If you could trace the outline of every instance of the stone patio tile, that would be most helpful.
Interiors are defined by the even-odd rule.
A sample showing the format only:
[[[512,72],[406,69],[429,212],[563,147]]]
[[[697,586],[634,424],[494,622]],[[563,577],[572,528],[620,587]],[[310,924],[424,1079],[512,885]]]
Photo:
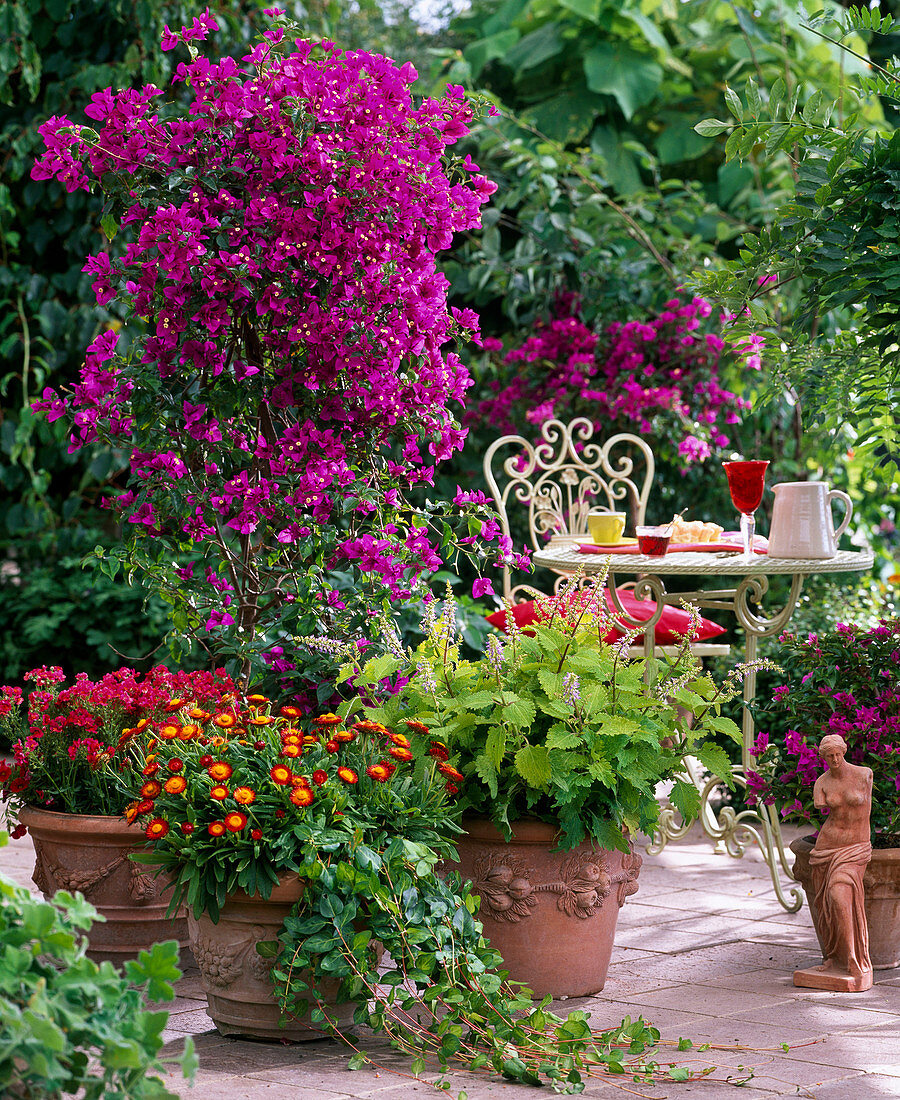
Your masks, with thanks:
[[[203,1086],[199,1078],[193,1090],[183,1090],[182,1100],[198,1100],[202,1097],[206,1100],[276,1100],[327,1100],[334,1097],[354,1097],[353,1093],[341,1092],[337,1082],[329,1082],[325,1085],[307,1085],[300,1079],[293,1083],[268,1082],[241,1076],[216,1079],[213,1092],[207,1091],[204,1098]]]
[[[862,1070],[898,1079],[895,1088],[900,1096],[900,1021],[896,1019],[879,1027],[869,1027],[825,1035],[821,1042],[808,1046],[792,1048],[789,1055],[793,1059]]]
[[[738,1013],[736,1018],[775,1026],[781,1024],[823,1035],[831,1033],[877,1027],[889,1023],[892,1018],[891,1013],[870,1008],[866,1005],[864,994],[846,994],[841,1001],[811,998],[805,995],[777,1006],[762,1009],[752,1006]],[[900,1061],[900,1045],[898,1045],[898,1061]]]
[[[815,1094],[816,1100],[880,1100],[880,1098],[900,1098],[900,1085],[896,1078],[887,1077],[874,1073],[865,1073],[853,1078],[826,1085],[816,1090]]]
[[[662,989],[631,995],[628,999],[631,1003],[648,1007],[644,1015],[651,1016],[651,1008],[676,1008],[689,1004],[692,1010],[703,1015],[724,1016],[755,1011],[763,1015],[771,1008],[784,1004],[788,999],[786,992],[779,998],[742,990],[734,990],[726,986],[708,987],[707,991],[698,996],[695,986],[678,985]]]

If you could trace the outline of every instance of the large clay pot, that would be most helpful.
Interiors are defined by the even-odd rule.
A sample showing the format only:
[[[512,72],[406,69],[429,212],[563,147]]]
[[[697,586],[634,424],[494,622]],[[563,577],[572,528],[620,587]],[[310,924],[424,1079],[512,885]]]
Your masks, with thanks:
[[[457,841],[462,879],[471,879],[482,903],[478,915],[490,944],[500,952],[511,979],[525,983],[538,996],[573,997],[594,994],[605,986],[619,909],[627,896],[636,892],[641,857],[633,852],[597,849],[588,841],[569,851],[555,851],[557,828],[539,821],[517,821],[509,844],[487,819],[465,821],[467,832]]]
[[[183,951],[189,940],[183,911],[173,919],[166,916],[170,896],[167,876],[155,876],[152,868],[128,859],[129,854],[143,850],[147,844],[139,826],[130,826],[118,817],[59,813],[25,806],[19,813],[20,821],[26,826],[34,842],[36,857],[33,880],[47,898],[59,890],[80,891],[107,920],[93,924],[88,936],[88,956],[98,962],[108,960],[119,965],[157,942],[175,939]]]
[[[874,970],[900,967],[900,848],[875,849],[864,876],[864,898],[871,960]],[[796,857],[792,872],[806,893],[812,920],[821,944],[814,894],[811,881],[810,854],[814,846],[814,837],[805,837],[794,840],[790,846]]]
[[[262,1039],[303,1041],[321,1038],[324,1033],[321,1027],[304,1018],[288,1017],[285,1026],[281,1026],[281,1014],[270,975],[274,960],[260,955],[256,950],[256,943],[277,939],[285,919],[303,891],[303,883],[295,874],[283,877],[267,900],[240,890],[228,896],[216,923],[206,913],[196,919],[189,913],[188,924],[191,945],[207,996],[209,1015],[222,1035],[252,1037]],[[341,1026],[349,1026],[357,1007],[356,1003],[334,1004],[339,980],[318,984],[319,999],[330,1003],[328,1015]]]

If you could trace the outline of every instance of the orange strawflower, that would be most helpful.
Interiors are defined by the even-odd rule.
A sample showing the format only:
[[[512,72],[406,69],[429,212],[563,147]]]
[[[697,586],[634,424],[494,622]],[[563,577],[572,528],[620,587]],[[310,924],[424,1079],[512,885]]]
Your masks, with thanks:
[[[411,748],[411,742],[405,735],[398,733],[389,733],[387,736],[392,743],[399,746],[407,748]]]
[[[274,783],[278,785],[289,785],[293,777],[291,770],[287,767],[283,765],[274,765],[270,771],[270,776]]]
[[[176,739],[180,735],[181,725],[168,723],[160,727],[158,731],[160,738],[168,741]]]
[[[214,735],[210,740],[210,744],[214,747],[220,748],[228,745],[228,738],[218,735]]]
[[[168,822],[160,818],[153,818],[147,825],[145,829],[145,835],[152,840],[160,839],[166,835],[169,831],[169,826]]]
[[[153,799],[145,798],[138,803],[137,808],[137,815],[142,816],[153,811],[154,807]]]
[[[233,832],[239,832],[247,825],[247,815],[242,812],[236,811],[231,811],[224,817],[224,823],[227,830]]]
[[[242,805],[249,805],[256,799],[256,792],[250,788],[245,786],[241,786],[234,789],[232,795],[235,801]]]
[[[134,728],[136,732],[141,732],[150,725],[150,719],[146,717],[142,717],[136,724]]]
[[[302,743],[305,745],[310,745],[319,743],[320,739],[318,735],[314,734],[305,734],[302,739]]]
[[[326,752],[333,754],[338,752],[340,747],[339,743],[334,740],[328,740],[325,745]]]
[[[211,788],[210,793],[210,798],[214,800],[221,801],[228,797],[229,792],[226,786],[218,784]]]
[[[438,763],[437,770],[446,777],[456,782],[460,782],[464,780],[464,776],[457,769],[450,765],[445,763]]]
[[[281,716],[293,719],[299,718],[301,715],[300,709],[294,706],[282,706],[279,712]]]
[[[337,769],[338,776],[345,782],[351,785],[358,783],[358,774],[352,769],[346,766],[342,766]]]
[[[340,743],[349,743],[356,739],[357,733],[344,729],[340,729],[342,730],[332,731],[331,738]]]
[[[305,807],[310,805],[314,800],[314,795],[312,790],[308,787],[296,787],[290,792],[289,799],[291,803],[299,807]]]
[[[383,724],[370,720],[362,720],[354,723],[353,728],[360,732],[378,733],[386,736],[390,732]]]
[[[402,746],[392,746],[389,750],[390,755],[403,762],[407,762],[413,760],[413,754],[410,749]]]
[[[176,711],[185,705],[185,699],[177,698],[170,699],[165,708],[166,711],[170,713]]]
[[[216,761],[208,767],[207,771],[211,778],[218,782],[226,780],[232,775],[233,771],[231,765],[224,761]]]
[[[140,793],[144,799],[149,799],[157,798],[162,789],[161,784],[155,780],[148,780],[140,787]]]
[[[446,745],[438,741],[431,740],[428,755],[440,761],[447,761],[449,754]]]
[[[282,744],[288,744],[301,745],[303,742],[303,737],[296,729],[288,728],[283,731],[281,735]]]
[[[127,823],[130,824],[137,818],[139,802],[132,802],[127,805],[125,809],[124,814]]]
[[[193,723],[183,725],[178,735],[178,739],[185,742],[189,741],[201,734],[202,730],[200,726]]]
[[[213,821],[208,825],[207,830],[209,834],[214,837],[219,837],[223,835],[226,830],[224,823],[220,821]]]
[[[154,776],[159,770],[159,764],[154,761],[149,761],[142,770],[142,775],[147,776]]]
[[[366,774],[375,781],[381,783],[386,782],[390,777],[394,769],[390,766],[384,763],[377,764],[366,767]]]
[[[247,697],[247,702],[254,706],[261,706],[266,704],[270,701],[266,696],[259,694],[252,694]]]
[[[342,720],[340,716],[331,712],[327,712],[314,719],[314,724],[326,726],[340,724]]]
[[[412,732],[424,735],[429,734],[429,728],[422,723],[416,720],[406,720],[405,724]]]
[[[188,711],[188,716],[198,721],[207,721],[211,716],[210,712],[207,711],[195,706]]]
[[[235,725],[238,719],[233,714],[227,713],[222,713],[216,715],[213,719],[213,723],[220,728],[225,729],[229,729]]]
[[[174,775],[165,782],[164,788],[167,793],[172,794],[182,794],[186,790],[187,782],[183,776],[179,775]]]
[[[288,744],[282,747],[280,755],[286,758],[295,758],[301,756],[301,747],[295,744]]]
[[[309,780],[304,776],[296,776],[296,775],[292,777],[291,784],[294,787],[309,787]]]

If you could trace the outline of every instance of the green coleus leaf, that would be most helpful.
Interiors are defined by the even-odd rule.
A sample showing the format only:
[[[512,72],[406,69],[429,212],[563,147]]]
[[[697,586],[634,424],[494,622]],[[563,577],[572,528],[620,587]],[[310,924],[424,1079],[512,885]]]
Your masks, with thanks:
[[[529,786],[537,788],[547,787],[551,778],[550,755],[544,746],[526,745],[518,750],[515,757],[515,764],[516,770]]]
[[[530,727],[536,715],[536,706],[529,700],[520,697],[516,697],[499,709],[503,719],[516,727],[523,729]]]
[[[728,755],[722,747],[710,742],[706,742],[692,747],[691,752],[709,771],[715,775],[723,778],[730,788],[733,784],[730,776],[732,765]]]
[[[685,820],[696,818],[700,811],[700,793],[694,785],[681,779],[677,779],[669,797],[672,803],[681,814]]]

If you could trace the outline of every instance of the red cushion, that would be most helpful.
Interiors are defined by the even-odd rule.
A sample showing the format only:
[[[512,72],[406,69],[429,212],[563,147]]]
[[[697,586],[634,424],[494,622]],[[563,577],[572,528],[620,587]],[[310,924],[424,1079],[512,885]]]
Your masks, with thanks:
[[[678,644],[691,622],[689,613],[682,609],[667,604],[653,633],[656,645]],[[616,590],[623,609],[637,620],[644,621],[651,618],[656,609],[656,601],[641,601],[636,598],[631,589],[621,587]],[[514,605],[511,610],[516,625],[522,630],[541,620],[537,608],[537,600]],[[698,632],[695,640],[699,642],[707,641],[724,633],[726,628],[701,617]],[[487,617],[487,622],[506,633],[506,610],[502,609]],[[603,638],[608,644],[623,637],[624,630],[611,628]],[[608,591],[606,597],[607,605],[611,613],[617,614]]]

